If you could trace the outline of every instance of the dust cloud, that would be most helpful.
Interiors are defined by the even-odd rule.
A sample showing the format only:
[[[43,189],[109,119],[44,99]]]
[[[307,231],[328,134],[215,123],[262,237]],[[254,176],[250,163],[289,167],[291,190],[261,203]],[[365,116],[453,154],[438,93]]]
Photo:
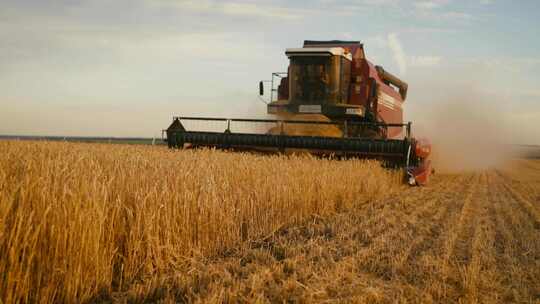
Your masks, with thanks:
[[[499,107],[500,103],[495,100],[491,100],[486,96],[461,89],[459,94],[450,94],[445,98],[425,108],[422,126],[420,131],[414,136],[430,138],[433,148],[432,159],[435,170],[439,172],[453,173],[484,170],[502,165],[505,161],[514,156],[507,142],[508,128],[504,114]],[[416,113],[415,117],[423,114]]]

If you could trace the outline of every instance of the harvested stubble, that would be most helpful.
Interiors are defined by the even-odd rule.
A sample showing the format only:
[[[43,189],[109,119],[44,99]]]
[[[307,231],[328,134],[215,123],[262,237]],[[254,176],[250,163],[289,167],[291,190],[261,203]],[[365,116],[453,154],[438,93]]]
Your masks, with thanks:
[[[0,302],[68,302],[95,301],[129,297],[138,300],[160,298],[163,294],[162,278],[193,269],[193,262],[227,255],[261,241],[285,225],[294,225],[313,217],[327,217],[344,210],[349,210],[370,201],[380,200],[400,190],[401,173],[383,170],[377,162],[356,160],[339,161],[301,156],[265,156],[205,150],[179,152],[154,147],[42,142],[16,142],[2,141],[0,148]],[[177,300],[195,300],[196,290],[175,291]]]

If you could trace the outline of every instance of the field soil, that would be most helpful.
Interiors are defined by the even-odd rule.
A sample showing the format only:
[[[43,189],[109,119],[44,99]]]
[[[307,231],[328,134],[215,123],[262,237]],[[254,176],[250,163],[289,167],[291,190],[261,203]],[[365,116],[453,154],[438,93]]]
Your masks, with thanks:
[[[514,158],[484,170],[448,174],[437,172],[427,187],[409,187],[401,184],[400,172],[383,170],[377,163],[358,160],[338,161],[302,156],[263,156],[206,150],[169,152],[164,148],[93,144],[0,142],[0,262],[0,302],[124,302],[303,303],[540,303],[540,160]]]

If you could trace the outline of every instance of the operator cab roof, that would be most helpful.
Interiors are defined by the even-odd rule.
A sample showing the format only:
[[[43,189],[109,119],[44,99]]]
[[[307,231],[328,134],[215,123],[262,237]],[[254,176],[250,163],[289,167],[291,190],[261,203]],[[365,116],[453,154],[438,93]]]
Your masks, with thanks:
[[[346,52],[344,48],[340,47],[310,47],[308,48],[288,48],[285,53],[288,57],[299,56],[342,56],[352,62],[352,53]]]

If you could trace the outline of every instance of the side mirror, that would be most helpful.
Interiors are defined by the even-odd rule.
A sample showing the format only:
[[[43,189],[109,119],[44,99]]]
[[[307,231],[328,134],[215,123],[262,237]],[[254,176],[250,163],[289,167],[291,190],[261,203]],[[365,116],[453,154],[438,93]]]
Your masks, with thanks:
[[[259,95],[262,96],[264,95],[264,88],[263,81],[260,81],[259,84]]]

